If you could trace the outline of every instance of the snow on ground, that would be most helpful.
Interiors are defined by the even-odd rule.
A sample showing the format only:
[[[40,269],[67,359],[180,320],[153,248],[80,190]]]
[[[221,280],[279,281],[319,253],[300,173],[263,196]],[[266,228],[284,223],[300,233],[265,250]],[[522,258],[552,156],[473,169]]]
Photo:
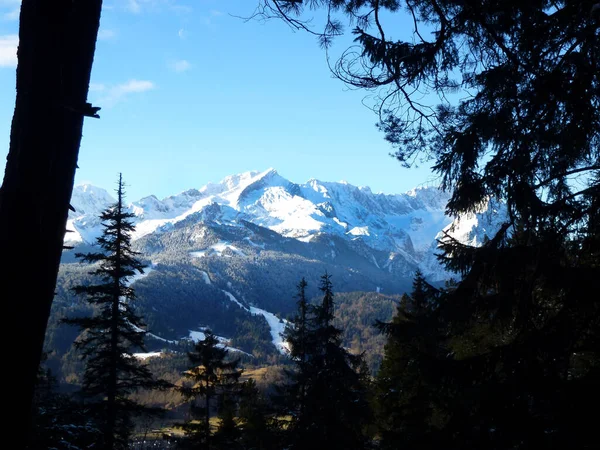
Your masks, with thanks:
[[[134,325],[133,326],[134,331],[138,332],[139,333],[146,333],[146,336],[150,337],[163,342],[169,343],[173,343],[175,344],[179,342],[175,340],[168,340],[149,332],[146,332],[146,330],[144,330]]]
[[[209,275],[204,271],[200,271],[202,275],[203,279],[206,284],[210,285],[212,284]]]
[[[264,225],[281,234],[293,230],[305,235],[309,232],[319,231],[324,225],[322,222],[324,215],[313,203],[299,196],[293,196],[280,186],[267,188],[259,201],[261,208],[266,213],[266,217],[258,217],[258,223],[264,222]],[[278,224],[271,223],[273,218],[277,219]]]
[[[198,258],[214,255],[231,257],[231,255],[223,255],[223,252],[227,249],[231,250],[235,254],[242,257],[246,257],[246,254],[236,247],[225,241],[221,241],[212,245],[207,249],[202,251],[198,251],[190,252],[190,256]]]
[[[228,346],[230,339],[223,337],[214,335],[220,343],[216,345],[219,348],[224,348],[230,351],[235,352],[242,353],[248,356],[254,357],[253,355],[236,348]],[[189,339],[195,343],[202,341],[206,339],[206,334],[202,331],[194,331],[190,330],[189,335]],[[206,330],[204,327],[202,330]]]
[[[163,342],[176,344],[179,341],[175,340],[168,340],[166,339],[149,332],[148,331],[146,335],[155,339]]]
[[[136,223],[136,227],[132,235],[132,240],[136,240],[146,235],[154,232],[164,226],[171,226],[178,222],[182,221],[190,215],[201,210],[212,202],[210,198],[205,198],[199,200],[193,204],[191,208],[177,209],[173,212],[178,215],[174,217],[146,219]],[[148,215],[146,211],[137,209],[132,204],[132,209],[134,213]]]
[[[278,319],[274,314],[261,309],[255,307],[251,307],[250,312],[255,315],[262,315],[267,321],[269,325],[273,343],[281,354],[286,354],[288,347],[287,342],[284,342],[282,335],[283,331],[284,332],[287,321]]]
[[[147,353],[135,353],[132,355],[136,358],[143,360],[154,357],[157,357],[161,355],[163,353],[161,352],[151,352]]]
[[[307,243],[311,241],[315,236],[315,234],[305,236],[296,238],[296,240]]]
[[[346,233],[347,234],[355,236],[370,236],[369,227],[367,226],[363,226],[365,227],[355,227]]]
[[[75,226],[74,221],[75,220],[68,220],[67,222],[66,229],[70,231],[70,232],[65,233],[64,239],[64,243],[74,243],[83,242],[83,238]]]
[[[273,344],[274,344],[280,353],[285,354],[288,348],[287,343],[283,341],[282,333],[284,332],[287,321],[278,319],[274,314],[259,308],[253,307],[247,308],[240,302],[228,291],[222,290],[228,297],[231,301],[237,304],[244,309],[254,315],[262,315],[266,320],[269,326]]]
[[[148,276],[154,269],[156,265],[155,263],[152,263],[151,266],[144,268],[144,272],[142,273],[137,272],[132,276],[127,279],[127,284],[130,285]]]
[[[202,341],[206,339],[206,334],[203,332],[206,331],[206,328],[201,328],[201,331],[194,331],[190,330],[189,333],[189,339],[196,343],[197,342]],[[221,336],[216,336],[215,334],[216,339],[222,343],[226,343],[230,340],[226,338]]]
[[[236,255],[245,257],[246,255],[240,250],[234,246],[225,241],[221,241],[216,244],[212,245],[210,248],[217,252],[218,256],[221,256],[223,252],[227,249],[229,249],[235,253]]]
[[[242,308],[246,310],[248,310],[245,306],[234,297],[230,292],[223,290],[221,291],[233,302],[240,306]]]
[[[249,237],[246,237],[242,239],[246,241],[250,244],[250,245],[257,248],[264,249],[265,245],[264,243],[260,244],[255,243],[252,241],[251,241]]]

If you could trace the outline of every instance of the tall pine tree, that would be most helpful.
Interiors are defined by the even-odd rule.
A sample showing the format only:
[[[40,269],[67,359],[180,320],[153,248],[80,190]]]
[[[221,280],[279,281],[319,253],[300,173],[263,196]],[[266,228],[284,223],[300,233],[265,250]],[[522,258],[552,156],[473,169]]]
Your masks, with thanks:
[[[124,183],[120,174],[117,191],[117,202],[101,214],[104,230],[96,242],[102,251],[76,255],[83,260],[96,266],[90,273],[99,281],[94,284],[74,288],[75,292],[85,296],[96,312],[93,317],[71,318],[64,322],[80,327],[84,332],[74,344],[81,351],[86,363],[82,391],[94,419],[101,432],[100,447],[107,450],[125,449],[134,426],[133,419],[140,414],[158,412],[154,409],[144,407],[131,399],[129,395],[138,390],[164,387],[163,383],[156,381],[145,364],[134,357],[133,352],[144,348],[144,324],[135,311],[136,294],[128,281],[135,273],[143,273],[144,265],[137,259],[139,254],[131,249],[131,232],[135,229],[131,220],[134,216],[124,207]]]
[[[308,373],[307,368],[307,352],[311,346],[310,340],[314,338],[313,334],[309,332],[309,306],[306,296],[306,289],[308,285],[304,277],[297,285],[297,314],[289,320],[284,332],[284,341],[288,346],[288,354],[294,363],[296,370],[284,370],[288,379],[288,383],[281,387],[281,396],[275,397],[280,400],[285,404],[284,409],[291,413],[293,417],[300,417],[304,416],[306,407],[306,389],[308,381],[307,378]]]
[[[370,418],[366,392],[368,377],[361,355],[350,354],[342,345],[342,330],[333,326],[334,312],[334,297],[331,276],[327,273],[321,277],[322,302],[317,305],[306,305],[305,293],[306,284],[304,280],[299,284],[299,314],[286,334],[292,359],[296,366],[296,372],[293,376],[288,392],[292,394],[290,411],[292,417],[289,429],[290,444],[292,449],[326,448],[363,449],[366,441],[364,431]]]
[[[438,347],[439,332],[435,310],[440,297],[440,292],[426,282],[421,272],[415,273],[412,294],[403,296],[393,320],[389,323],[377,322],[376,327],[387,336],[384,358],[374,384],[376,421],[381,449],[412,448],[429,448],[436,447],[435,440],[439,438],[437,430],[444,421],[443,393],[439,388],[439,374],[443,365],[439,363]]]

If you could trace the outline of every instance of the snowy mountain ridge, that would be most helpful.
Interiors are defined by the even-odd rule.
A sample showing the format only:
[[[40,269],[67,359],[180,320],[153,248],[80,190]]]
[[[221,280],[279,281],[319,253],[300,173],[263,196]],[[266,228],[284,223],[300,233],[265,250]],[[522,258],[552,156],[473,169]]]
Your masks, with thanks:
[[[357,187],[345,182],[324,182],[312,179],[303,184],[296,184],[284,178],[272,168],[262,172],[249,172],[228,176],[218,183],[210,183],[199,189],[191,189],[161,200],[152,195],[130,203],[128,208],[137,218],[134,240],[150,235],[166,232],[184,221],[199,222],[208,221],[222,226],[239,227],[249,223],[268,229],[283,237],[305,242],[324,236],[333,236],[353,244],[365,246],[375,251],[389,253],[390,262],[399,255],[439,280],[447,276],[435,260],[436,239],[441,230],[446,230],[463,242],[479,245],[485,235],[498,228],[503,218],[501,205],[495,203],[480,213],[463,217],[454,221],[444,213],[449,194],[433,187],[417,188],[403,194],[374,194],[369,187]],[[92,243],[101,231],[98,215],[115,200],[103,189],[89,185],[75,186],[71,203],[77,212],[70,212],[68,229],[75,231],[66,235],[65,240],[70,243]],[[501,212],[490,215],[488,209]]]

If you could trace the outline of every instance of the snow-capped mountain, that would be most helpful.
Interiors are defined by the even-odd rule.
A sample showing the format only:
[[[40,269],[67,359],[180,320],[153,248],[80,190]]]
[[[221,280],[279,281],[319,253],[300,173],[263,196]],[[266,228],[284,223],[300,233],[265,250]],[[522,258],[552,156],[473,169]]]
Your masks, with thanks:
[[[303,184],[296,184],[282,177],[273,168],[262,172],[248,172],[227,177],[218,183],[211,183],[199,189],[192,189],[161,200],[152,195],[130,203],[129,210],[137,216],[134,240],[167,232],[175,227],[209,222],[215,225],[231,228],[252,224],[272,231],[281,237],[307,243],[327,237],[334,237],[370,259],[377,268],[393,272],[392,266],[400,261],[419,267],[435,281],[448,277],[434,259],[436,238],[441,230],[449,231],[465,243],[480,244],[484,234],[496,229],[503,218],[500,205],[495,203],[485,211],[452,221],[444,212],[448,194],[432,187],[414,189],[404,194],[390,195],[373,193],[368,187],[357,187],[344,182],[324,182],[312,179]],[[81,242],[92,243],[101,231],[98,215],[101,211],[115,201],[104,189],[83,184],[74,188],[72,203],[76,211],[70,213],[68,228],[75,232],[67,234],[66,239],[71,244]],[[246,244],[253,243],[250,236],[242,236]]]
[[[449,195],[435,188],[418,188],[403,194],[387,195],[374,193],[367,187],[356,187],[344,182],[324,182],[312,179],[302,184],[293,183],[271,169],[263,172],[248,172],[227,177],[221,181],[162,199],[150,195],[127,205],[136,223],[133,246],[148,266],[145,272],[131,278],[148,326],[151,349],[156,352],[166,346],[174,346],[181,339],[195,339],[207,326],[250,358],[273,358],[285,353],[285,343],[281,336],[287,317],[296,310],[295,287],[302,277],[308,282],[307,298],[319,296],[318,286],[324,273],[331,275],[337,295],[350,299],[358,293],[387,299],[388,305],[396,302],[399,294],[410,291],[414,272],[420,268],[430,283],[440,283],[452,276],[436,261],[437,239],[444,239],[445,232],[467,244],[480,245],[497,230],[506,217],[502,203],[491,201],[478,212],[454,219],[443,214]],[[103,210],[115,203],[115,199],[101,188],[83,184],[74,188],[71,203],[76,212],[70,212],[66,242],[77,247],[93,244],[102,231],[99,216]],[[65,250],[57,285],[56,318],[79,306],[69,288],[83,278],[90,268],[75,263],[74,253],[88,249]],[[382,315],[379,320],[391,319]]]

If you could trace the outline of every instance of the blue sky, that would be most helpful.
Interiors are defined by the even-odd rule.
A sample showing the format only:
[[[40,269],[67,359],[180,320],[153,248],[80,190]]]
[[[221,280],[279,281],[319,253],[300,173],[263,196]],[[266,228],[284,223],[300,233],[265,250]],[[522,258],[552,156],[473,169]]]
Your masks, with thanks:
[[[427,167],[407,170],[388,155],[392,150],[375,126],[376,115],[362,104],[368,92],[351,90],[332,77],[326,63],[325,53],[312,36],[291,30],[284,23],[274,20],[264,23],[253,21],[246,22],[233,16],[250,16],[258,0],[105,0],[90,89],[89,100],[101,108],[101,120],[85,119],[76,183],[88,182],[109,189],[113,189],[118,172],[122,172],[128,185],[128,200],[135,200],[152,193],[161,198],[193,187],[198,188],[210,181],[216,182],[230,174],[273,167],[284,177],[300,183],[312,178],[328,181],[345,180],[352,184],[371,187],[375,192],[399,193],[420,185],[435,184],[435,179]],[[0,152],[3,162],[8,151],[10,124],[14,108],[15,74],[19,0],[0,0]],[[341,49],[351,38],[341,38],[334,50]]]

